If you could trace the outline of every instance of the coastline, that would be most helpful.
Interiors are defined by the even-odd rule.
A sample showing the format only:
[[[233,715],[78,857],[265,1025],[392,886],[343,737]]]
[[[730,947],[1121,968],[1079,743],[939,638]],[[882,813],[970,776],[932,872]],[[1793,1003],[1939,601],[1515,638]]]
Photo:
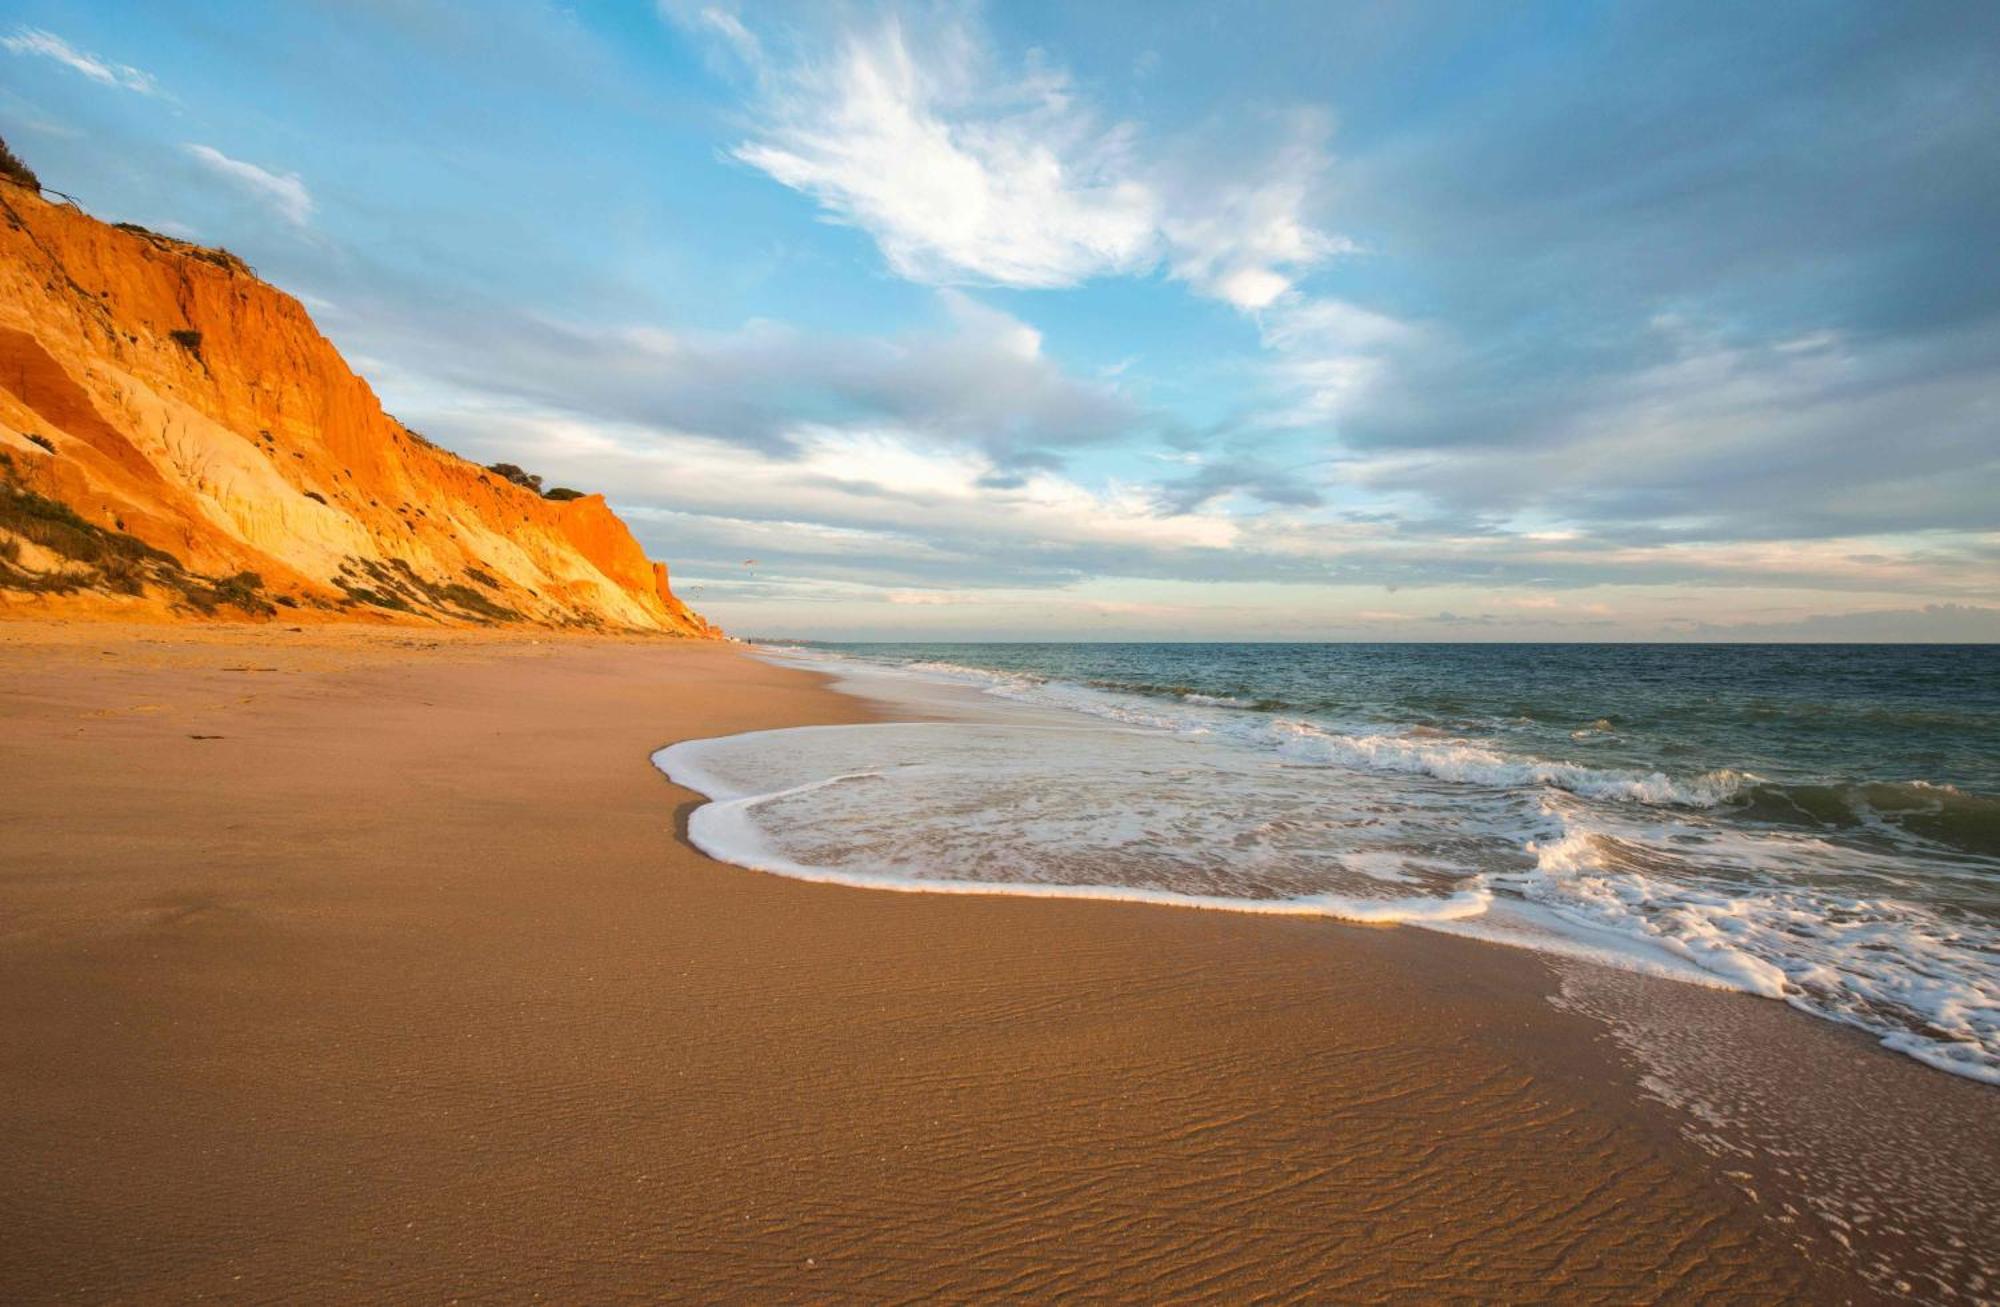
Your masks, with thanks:
[[[708,860],[680,838],[701,797],[668,784],[647,759],[674,741],[759,729],[869,721],[868,705],[729,647],[385,629],[1,626],[9,832],[0,884],[0,1037],[20,1054],[0,1065],[0,1164],[7,1172],[0,1293],[11,1300],[461,1296],[859,1298],[1023,1296],[1369,1298],[1406,1294],[1624,1300],[1721,1294],[1815,1301],[1875,1300],[1853,1269],[1762,1211],[1778,1178],[1716,1161],[1639,1082],[1659,1072],[1587,1010],[1613,1002],[1562,965],[1520,950],[1409,930],[1080,901],[868,892],[747,872]],[[1704,993],[1757,1043],[1779,1032],[1913,1086],[1976,1114],[1985,1094],[1756,998]]]

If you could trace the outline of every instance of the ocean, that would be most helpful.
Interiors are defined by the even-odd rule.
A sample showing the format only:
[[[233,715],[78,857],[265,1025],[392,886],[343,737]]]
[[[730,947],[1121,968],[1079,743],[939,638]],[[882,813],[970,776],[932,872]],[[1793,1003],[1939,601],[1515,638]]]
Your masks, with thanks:
[[[2000,1085],[2000,649],[1993,646],[1157,644],[788,644],[763,655],[831,672],[911,722],[766,732],[663,749],[661,768],[714,800],[695,813],[690,836],[715,857],[765,871],[895,890],[1124,898],[1223,910],[1314,914],[1472,935],[1779,999],[1815,1016],[1850,1024],[1941,1070]]]

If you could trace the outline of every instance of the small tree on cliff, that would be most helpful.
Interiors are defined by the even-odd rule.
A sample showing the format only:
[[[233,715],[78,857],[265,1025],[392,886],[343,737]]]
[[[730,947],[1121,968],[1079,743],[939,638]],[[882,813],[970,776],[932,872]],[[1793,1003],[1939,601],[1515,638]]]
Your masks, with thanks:
[[[39,192],[41,185],[37,176],[25,163],[16,156],[6,144],[4,139],[0,139],[0,176],[11,182],[31,188]]]
[[[539,494],[542,489],[542,477],[528,472],[516,465],[504,462],[490,465],[488,470],[514,483],[534,491]]]

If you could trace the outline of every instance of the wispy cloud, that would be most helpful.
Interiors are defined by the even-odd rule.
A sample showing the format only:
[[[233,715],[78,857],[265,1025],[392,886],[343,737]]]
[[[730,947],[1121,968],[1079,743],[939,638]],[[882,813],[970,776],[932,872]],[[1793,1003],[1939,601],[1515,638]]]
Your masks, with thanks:
[[[1053,465],[1062,452],[1113,440],[1134,430],[1143,413],[1111,380],[1073,377],[1044,352],[1040,335],[1025,323],[955,290],[940,290],[938,323],[896,335],[823,334],[758,320],[727,332],[670,331],[656,327],[575,323],[523,314],[487,303],[425,306],[420,316],[406,317],[402,308],[370,305],[334,315],[332,325],[370,332],[382,357],[449,382],[618,423],[694,431],[784,460],[798,455],[794,431],[811,423],[893,428],[938,447],[971,449],[990,462],[993,475]]]
[[[1190,166],[1195,152],[1150,146],[1135,124],[1107,120],[1063,70],[1039,58],[1010,71],[966,21],[949,20],[921,26],[894,19],[841,32],[828,57],[775,58],[733,14],[706,8],[687,21],[726,40],[755,75],[754,132],[733,150],[735,157],[818,201],[829,218],[867,231],[896,272],[913,280],[1036,288],[1072,286],[1099,276],[1148,273],[1161,266],[1200,293],[1246,310],[1263,309],[1291,290],[1298,275],[1353,246],[1309,221],[1308,210],[1326,163],[1327,118],[1309,111],[1289,116],[1275,149],[1245,151],[1240,141],[1214,166]]]
[[[720,35],[733,49],[737,56],[749,63],[759,63],[763,57],[761,44],[734,13],[719,6],[707,6],[695,11],[695,20]]]
[[[1245,429],[1329,428],[1416,338],[1411,328],[1375,310],[1303,292],[1301,279],[1359,247],[1316,217],[1331,166],[1332,115],[1313,106],[1248,114],[1246,121],[1212,122],[1173,136],[1150,137],[1135,123],[1111,121],[1064,70],[1038,54],[1010,69],[964,12],[849,26],[804,47],[763,42],[732,12],[667,9],[670,18],[722,42],[749,74],[750,135],[733,156],[816,200],[828,219],[866,231],[898,275],[933,284],[987,284],[1023,288],[1068,287],[1106,276],[1166,275],[1255,319],[1267,357],[1260,408],[1241,417]],[[1318,502],[1319,494],[1262,458],[1237,452],[1201,474],[1161,488],[1162,511],[1179,512],[1232,493],[1294,507]]]
[[[1629,541],[1801,539],[1893,532],[1991,529],[2000,495],[2000,448],[1990,439],[2000,323],[1981,323],[1911,342],[1821,331],[1764,342],[1738,340],[1711,325],[1663,315],[1650,325],[1651,363],[1622,372],[1571,379],[1561,395],[1497,399],[1475,416],[1436,407],[1465,397],[1425,392],[1425,384],[1459,357],[1457,346],[1432,343],[1431,357],[1399,356],[1406,375],[1356,400],[1349,475],[1377,490],[1413,491],[1454,512],[1500,516],[1527,512]]]
[[[1143,87],[1126,79],[1130,50],[1012,10],[984,29],[976,2],[770,7],[715,0],[661,0],[734,94],[687,150],[629,152],[578,218],[641,214],[672,183],[689,216],[636,261],[626,232],[566,223],[427,230],[428,253],[506,255],[509,270],[571,260],[600,279],[471,274],[456,258],[411,255],[372,282],[328,258],[317,286],[338,288],[328,325],[402,415],[482,459],[511,458],[570,485],[606,487],[680,577],[739,602],[812,604],[863,630],[884,610],[914,629],[1019,632],[1093,587],[1124,601],[1170,592],[1191,607],[1150,630],[1312,635],[1671,634],[1669,620],[1807,625],[1826,615],[1933,632],[1993,621],[2000,590],[1992,410],[1995,273],[1975,256],[1990,223],[1993,164],[1977,130],[1992,79],[1935,80],[1936,52],[1882,56],[1883,41],[1930,21],[1876,16],[1838,33],[1758,17],[1760,59],[1712,70],[1713,28],[1642,0],[1620,24],[1592,25],[1593,57],[1456,69],[1448,97],[1401,61],[1356,54],[1354,16],[1337,7],[1279,7],[1244,22],[1225,53],[1185,33]],[[1369,19],[1405,31],[1371,48],[1413,50],[1506,22],[1404,9]],[[1079,287],[1077,294],[987,294],[982,288]],[[798,326],[749,316],[799,303]],[[332,160],[314,166],[316,192],[338,179]],[[752,245],[785,254],[745,270]],[[1654,39],[1662,21],[1696,39]]]
[[[1160,222],[1172,273],[1201,293],[1247,311],[1266,309],[1291,291],[1298,275],[1338,255],[1356,252],[1356,246],[1346,238],[1321,229],[1308,219],[1313,197],[1331,163],[1326,146],[1333,128],[1328,115],[1306,108],[1285,116],[1277,148],[1265,159],[1244,164],[1235,158],[1226,165],[1170,170]]]
[[[1070,285],[1102,273],[1143,269],[1156,258],[1155,195],[1135,177],[1130,128],[1103,124],[1078,101],[1064,74],[1042,68],[1008,79],[963,31],[945,32],[920,53],[893,17],[871,30],[848,33],[830,59],[765,70],[759,130],[734,151],[736,157],[818,200],[830,216],[869,232],[897,272],[916,280],[1042,287]],[[737,25],[727,38],[753,58],[762,58]]]
[[[1424,336],[1411,324],[1339,299],[1288,293],[1258,316],[1262,342],[1274,355],[1266,374],[1270,384],[1272,405],[1262,419],[1277,426],[1298,427],[1334,424],[1383,375],[1398,354],[1418,345]]]
[[[298,173],[277,174],[253,164],[230,157],[208,145],[188,143],[182,148],[202,166],[237,185],[293,226],[303,228],[309,224],[315,205],[307,188]]]
[[[160,93],[157,83],[151,75],[133,66],[110,62],[90,53],[78,50],[61,37],[47,30],[21,26],[11,35],[0,39],[0,44],[13,54],[48,58],[100,84],[151,95]]]
[[[790,433],[794,451],[786,460],[706,437],[477,406],[428,418],[435,430],[477,430],[486,448],[530,450],[544,466],[566,462],[589,484],[620,485],[619,507],[643,522],[659,509],[676,513],[677,535],[720,529],[729,546],[718,555],[755,556],[775,566],[811,557],[817,574],[902,584],[1030,575],[1039,581],[1075,576],[1075,560],[1097,554],[1167,555],[1227,549],[1238,540],[1239,527],[1218,512],[1162,518],[1144,487],[1121,483],[1092,487],[1054,470],[1030,469],[1003,490],[994,487],[995,460],[973,449],[942,449],[930,440],[890,426],[801,426]]]

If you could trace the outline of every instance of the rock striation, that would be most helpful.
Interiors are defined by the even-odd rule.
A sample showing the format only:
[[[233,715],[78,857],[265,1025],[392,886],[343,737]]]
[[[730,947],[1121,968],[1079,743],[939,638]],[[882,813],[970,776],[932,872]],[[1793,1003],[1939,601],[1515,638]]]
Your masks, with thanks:
[[[710,638],[721,634],[673,595],[665,566],[651,561],[601,495],[541,494],[529,478],[484,468],[438,447],[387,414],[294,298],[265,283],[235,256],[125,224],[109,225],[0,176],[0,615],[270,617],[623,629]]]

